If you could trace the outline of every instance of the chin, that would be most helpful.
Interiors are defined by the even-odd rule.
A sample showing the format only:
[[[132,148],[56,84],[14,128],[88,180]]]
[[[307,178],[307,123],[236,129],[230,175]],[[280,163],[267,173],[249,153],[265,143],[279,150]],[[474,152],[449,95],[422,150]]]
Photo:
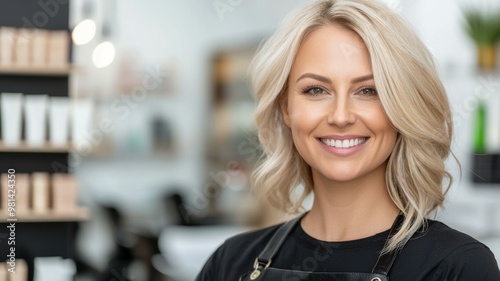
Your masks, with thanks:
[[[360,178],[362,176],[358,173],[352,173],[352,170],[350,173],[336,172],[334,173],[322,174],[322,177],[334,182],[344,183],[352,181]]]
[[[354,176],[342,175],[337,175],[339,176],[334,176],[326,177],[330,180],[334,182],[342,183],[346,183],[357,179],[358,177]]]

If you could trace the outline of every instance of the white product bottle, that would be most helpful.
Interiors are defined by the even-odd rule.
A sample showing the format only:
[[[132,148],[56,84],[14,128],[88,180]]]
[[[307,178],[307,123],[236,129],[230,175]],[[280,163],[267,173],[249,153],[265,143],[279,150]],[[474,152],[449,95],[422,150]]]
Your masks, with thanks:
[[[68,97],[50,97],[49,114],[49,136],[50,142],[52,146],[64,146],[68,144],[69,126],[69,115],[70,105]]]
[[[2,134],[2,138],[4,146],[17,146],[20,144],[21,136],[22,119],[23,99],[23,93],[2,93],[0,99],[1,106],[0,107],[1,112]]]
[[[45,144],[46,136],[46,126],[47,104],[47,95],[25,95],[25,125],[26,123],[25,131],[26,141],[28,146],[33,147],[41,147]]]

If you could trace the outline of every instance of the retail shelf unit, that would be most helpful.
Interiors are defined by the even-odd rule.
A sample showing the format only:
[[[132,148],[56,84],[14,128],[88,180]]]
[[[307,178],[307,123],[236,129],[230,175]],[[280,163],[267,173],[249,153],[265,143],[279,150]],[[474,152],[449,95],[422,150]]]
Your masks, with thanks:
[[[7,67],[3,66],[0,66],[0,75],[22,76],[26,76],[57,77],[66,77],[70,74],[73,69],[69,65],[62,67],[27,67],[11,66]]]
[[[42,215],[27,215],[18,217],[16,224],[16,249],[15,253],[16,259],[26,259],[28,266],[28,281],[34,280],[34,257],[57,256],[71,259],[74,255],[74,236],[78,221],[88,219],[88,211],[82,208],[78,213],[65,215],[49,213]],[[68,65],[63,67],[0,67],[0,92],[11,92],[32,95],[40,94],[65,97],[69,96],[69,77],[71,73],[71,50],[68,57]],[[49,30],[69,30],[69,9],[70,1],[50,1],[25,0],[21,1],[0,1],[0,27],[29,28],[35,28]],[[24,143],[16,147],[7,147],[0,143],[0,173],[7,173],[8,169],[15,169],[16,173],[31,173],[36,172],[59,173],[68,173],[68,158],[71,151],[70,145],[59,147],[52,147],[49,143],[39,148],[31,148]],[[0,214],[0,237],[8,237],[7,220],[7,214]],[[0,260],[3,261],[7,257],[10,246],[4,241],[0,246]]]

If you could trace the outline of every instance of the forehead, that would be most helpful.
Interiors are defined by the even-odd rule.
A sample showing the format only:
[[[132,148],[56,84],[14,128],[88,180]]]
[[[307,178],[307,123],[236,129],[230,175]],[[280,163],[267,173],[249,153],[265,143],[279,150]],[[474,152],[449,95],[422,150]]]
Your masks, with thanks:
[[[371,65],[370,56],[365,44],[359,35],[353,31],[336,25],[327,25],[318,28],[310,33],[303,41],[297,53],[292,69],[291,75],[292,77],[308,71],[319,72],[326,74],[330,73],[335,76],[341,75],[342,76],[357,75],[362,71],[364,75],[371,73]]]

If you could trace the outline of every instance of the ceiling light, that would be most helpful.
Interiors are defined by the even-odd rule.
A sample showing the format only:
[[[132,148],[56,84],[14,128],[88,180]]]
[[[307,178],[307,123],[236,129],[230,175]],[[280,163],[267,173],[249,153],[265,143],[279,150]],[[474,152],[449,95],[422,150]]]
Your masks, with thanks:
[[[101,43],[94,49],[92,56],[92,60],[94,65],[98,68],[103,68],[109,66],[113,61],[115,57],[115,48],[113,44],[109,41],[105,41]]]

